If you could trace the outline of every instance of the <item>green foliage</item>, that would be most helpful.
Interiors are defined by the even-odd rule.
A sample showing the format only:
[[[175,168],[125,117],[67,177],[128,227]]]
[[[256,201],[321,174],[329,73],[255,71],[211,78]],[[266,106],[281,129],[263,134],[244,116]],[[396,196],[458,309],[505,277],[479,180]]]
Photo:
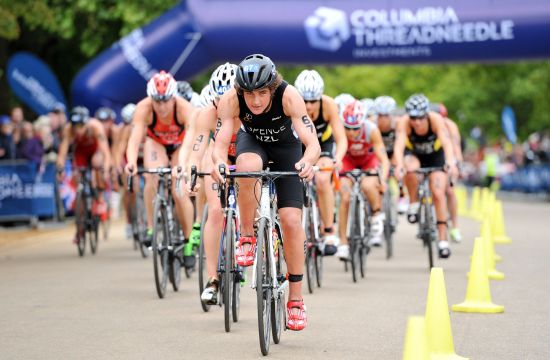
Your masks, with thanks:
[[[550,128],[550,102],[547,97],[550,92],[550,62],[545,62],[523,62],[511,64],[478,64],[374,66],[308,66],[320,72],[325,82],[325,93],[332,96],[347,92],[358,98],[372,98],[384,94],[393,96],[400,106],[412,93],[423,92],[431,101],[444,103],[449,111],[450,117],[456,120],[462,131],[467,131],[479,124],[490,138],[502,137],[500,119],[502,108],[506,105],[511,105],[516,114],[520,139],[524,139],[532,132]],[[300,71],[307,67],[279,67],[286,80],[292,84]]]

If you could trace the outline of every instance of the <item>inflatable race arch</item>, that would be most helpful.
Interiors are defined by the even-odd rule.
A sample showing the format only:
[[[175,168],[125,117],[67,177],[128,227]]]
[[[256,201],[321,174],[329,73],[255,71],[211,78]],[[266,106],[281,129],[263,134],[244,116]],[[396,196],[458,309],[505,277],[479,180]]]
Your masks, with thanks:
[[[178,80],[187,79],[216,64],[228,61],[237,63],[248,54],[262,53],[271,57],[276,64],[362,64],[423,63],[499,61],[546,58],[550,57],[550,2],[537,0],[471,0],[453,1],[330,0],[324,1],[288,0],[255,1],[249,0],[190,0],[182,2],[146,26],[137,29],[117,42],[84,67],[74,80],[72,86],[72,105],[86,105],[93,111],[100,106],[110,106],[118,110],[126,103],[137,101],[145,96],[146,81],[160,69],[170,71]]]

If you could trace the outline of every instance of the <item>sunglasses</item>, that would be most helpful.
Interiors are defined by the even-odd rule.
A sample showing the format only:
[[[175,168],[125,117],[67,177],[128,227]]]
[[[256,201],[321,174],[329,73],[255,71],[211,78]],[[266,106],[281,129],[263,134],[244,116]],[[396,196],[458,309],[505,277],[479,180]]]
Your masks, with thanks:
[[[169,101],[172,97],[171,95],[151,95],[152,99],[157,102],[165,102]]]
[[[423,116],[409,116],[410,120],[413,121],[422,120],[428,117],[425,115]]]
[[[304,100],[304,101],[306,104],[309,103],[313,104],[318,102],[320,100]]]

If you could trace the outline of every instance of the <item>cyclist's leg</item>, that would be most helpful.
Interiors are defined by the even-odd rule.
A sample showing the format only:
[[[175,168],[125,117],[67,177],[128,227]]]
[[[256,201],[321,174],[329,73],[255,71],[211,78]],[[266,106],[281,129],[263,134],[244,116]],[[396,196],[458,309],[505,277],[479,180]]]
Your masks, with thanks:
[[[165,148],[160,144],[150,138],[146,138],[144,146],[144,167],[147,169],[162,167],[167,166],[169,163]],[[157,191],[158,177],[151,174],[144,174],[145,181],[144,194],[144,199],[147,215],[147,238],[152,238],[152,233],[154,224],[153,217],[153,202]]]
[[[260,194],[259,182],[255,179],[251,179],[239,178],[237,182],[239,190],[237,194],[240,213],[240,234],[239,244],[236,250],[236,259],[240,266],[251,266],[253,263],[254,251],[256,239],[254,235],[254,220]],[[237,135],[237,156],[236,163],[238,172],[255,171],[259,171],[268,163],[268,157],[266,152],[253,136],[241,130]]]
[[[172,189],[171,189],[175,205],[176,214],[180,223],[182,227],[183,233],[187,235],[187,239],[192,231],[192,227],[194,212],[193,206],[189,197],[189,196],[184,193],[178,194],[176,190],[176,183],[174,180],[172,183]],[[172,167],[178,166],[178,155],[181,148],[180,146],[171,156],[170,162]]]
[[[417,216],[419,208],[418,197],[417,188],[418,190],[418,180],[417,175],[413,172],[421,166],[419,159],[415,156],[411,154],[405,156],[405,171],[407,172],[404,178],[405,185],[406,185],[409,196],[409,205],[408,209],[407,216],[409,222],[414,223],[417,221]]]
[[[96,204],[95,209],[102,219],[106,219],[107,215],[107,206],[106,201],[104,195],[104,191],[108,189],[109,183],[109,169],[103,169],[104,159],[104,154],[100,151],[96,151],[91,158],[91,166],[93,171],[92,182],[92,186],[96,192]]]
[[[450,216],[452,226],[450,232],[451,239],[456,242],[461,242],[461,236],[460,231],[458,225],[458,213],[457,206],[458,206],[456,197],[455,192],[455,187],[448,184],[446,190],[447,200]]]
[[[437,228],[439,235],[440,244],[439,245],[440,253],[442,246],[448,249],[447,234],[447,226],[446,224],[448,216],[447,202],[445,193],[448,182],[447,174],[441,171],[437,171],[430,175],[430,187],[435,208],[437,224]]]
[[[346,236],[350,199],[350,194],[352,187],[352,180],[344,177],[340,178],[341,189],[340,194],[340,206],[338,215],[338,227],[340,239],[340,245],[348,246],[348,240]]]

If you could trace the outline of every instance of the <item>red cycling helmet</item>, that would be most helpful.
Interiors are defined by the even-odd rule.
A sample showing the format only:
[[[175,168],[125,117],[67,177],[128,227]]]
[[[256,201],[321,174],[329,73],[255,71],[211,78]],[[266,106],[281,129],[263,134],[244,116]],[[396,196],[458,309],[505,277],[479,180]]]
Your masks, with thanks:
[[[177,93],[177,83],[171,74],[167,73],[164,71],[160,71],[151,78],[147,85],[147,95],[151,97],[154,101],[166,101],[174,97]]]
[[[359,129],[362,125],[365,118],[365,110],[363,105],[361,101],[354,100],[347,105],[344,110],[343,115],[343,124],[345,128],[350,129]]]
[[[439,106],[439,111],[440,115],[446,118],[448,117],[448,113],[447,109],[443,103],[440,103]]]

